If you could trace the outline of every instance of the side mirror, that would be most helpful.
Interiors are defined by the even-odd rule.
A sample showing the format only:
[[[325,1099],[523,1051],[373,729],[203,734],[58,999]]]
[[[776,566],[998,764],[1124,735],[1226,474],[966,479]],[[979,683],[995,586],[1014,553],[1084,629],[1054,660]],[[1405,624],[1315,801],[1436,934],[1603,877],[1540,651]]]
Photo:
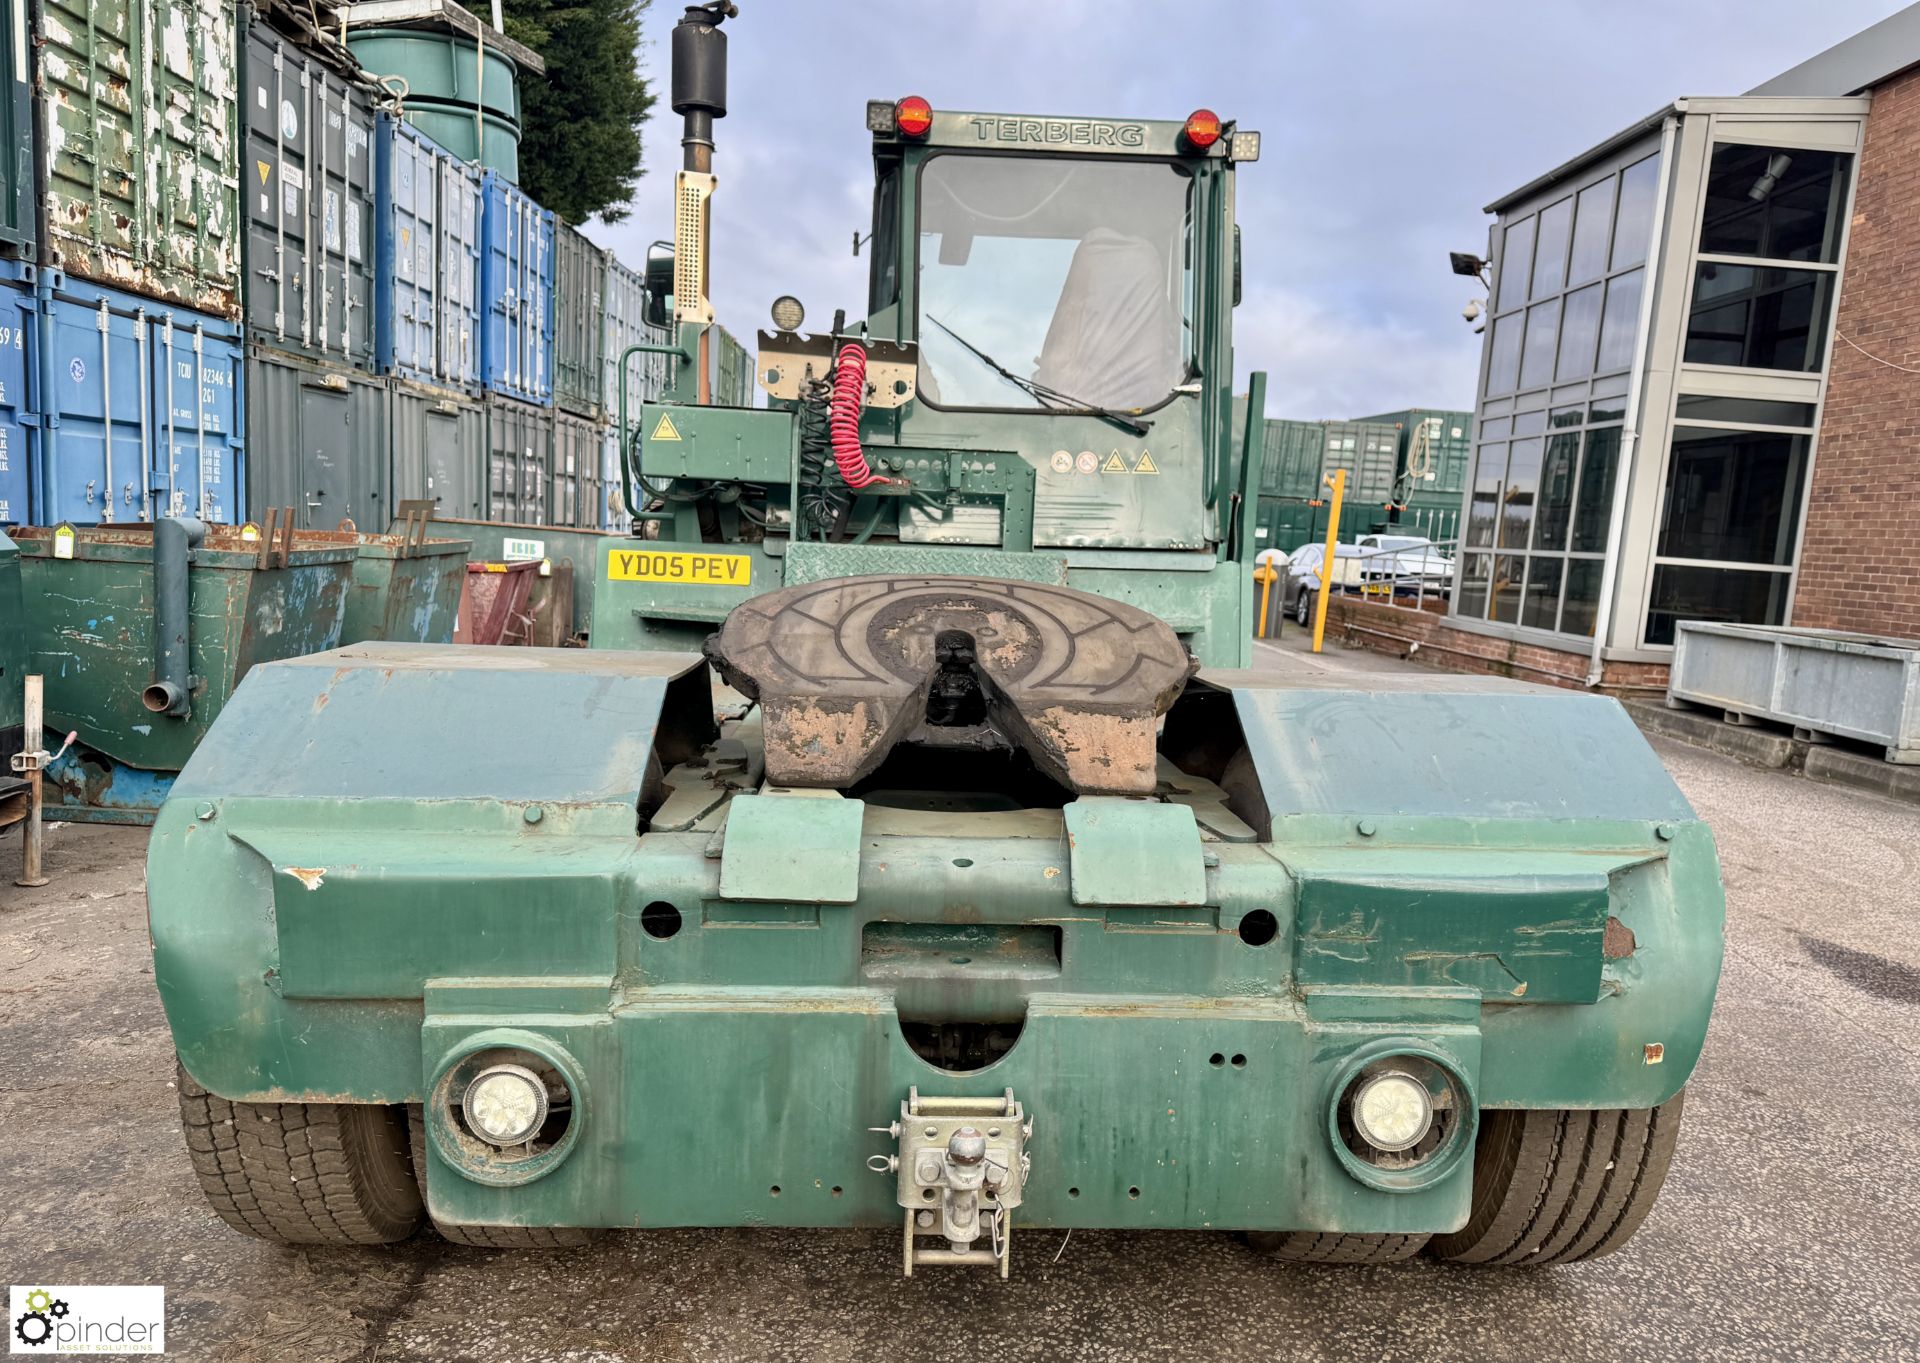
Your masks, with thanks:
[[[656,327],[668,325],[669,317],[669,302],[674,288],[675,255],[672,243],[655,242],[649,249],[646,257],[643,276],[647,297],[645,315],[647,323]]]
[[[1233,231],[1232,287],[1232,306],[1237,307],[1241,304],[1243,296],[1242,247],[1241,227],[1235,223]]]

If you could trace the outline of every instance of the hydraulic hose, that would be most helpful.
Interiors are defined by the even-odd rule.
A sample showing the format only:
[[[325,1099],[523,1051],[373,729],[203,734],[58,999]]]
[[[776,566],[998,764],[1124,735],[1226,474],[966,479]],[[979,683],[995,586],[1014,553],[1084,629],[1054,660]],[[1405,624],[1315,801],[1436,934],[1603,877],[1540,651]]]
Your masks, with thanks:
[[[876,483],[887,484],[897,481],[874,474],[867,461],[859,436],[859,425],[865,399],[866,373],[866,352],[858,343],[848,343],[841,348],[836,358],[830,409],[830,435],[835,463],[843,481],[851,489],[857,490]]]

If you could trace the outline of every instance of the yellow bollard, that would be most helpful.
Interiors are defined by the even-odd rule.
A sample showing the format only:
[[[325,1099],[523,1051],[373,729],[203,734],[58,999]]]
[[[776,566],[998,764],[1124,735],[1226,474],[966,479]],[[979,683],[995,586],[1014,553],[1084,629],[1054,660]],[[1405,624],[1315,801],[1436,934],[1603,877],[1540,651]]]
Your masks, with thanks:
[[[1256,637],[1264,639],[1266,635],[1271,590],[1273,582],[1279,577],[1279,573],[1268,563],[1263,563],[1256,568],[1253,574],[1254,579],[1261,584],[1261,592]]]
[[[1330,515],[1315,622],[1312,651],[1317,654],[1321,652],[1325,625],[1335,567],[1339,525],[1342,508],[1346,470],[1339,468],[1328,482],[1332,488]]]

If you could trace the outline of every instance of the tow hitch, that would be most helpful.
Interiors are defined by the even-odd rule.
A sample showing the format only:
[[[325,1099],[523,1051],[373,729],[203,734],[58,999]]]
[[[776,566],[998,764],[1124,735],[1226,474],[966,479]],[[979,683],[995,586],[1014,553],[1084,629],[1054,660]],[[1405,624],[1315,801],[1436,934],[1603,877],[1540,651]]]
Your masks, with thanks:
[[[892,1136],[898,1143],[898,1153],[871,1157],[867,1165],[876,1173],[897,1175],[898,1201],[904,1210],[903,1261],[905,1276],[912,1276],[916,1264],[996,1265],[1003,1280],[1009,1276],[1012,1210],[1019,1205],[1031,1160],[1023,1148],[1033,1129],[1009,1087],[1000,1098],[922,1097],[915,1086],[902,1104],[900,1118],[888,1127],[869,1129]],[[944,1245],[922,1244],[921,1240],[940,1240]]]

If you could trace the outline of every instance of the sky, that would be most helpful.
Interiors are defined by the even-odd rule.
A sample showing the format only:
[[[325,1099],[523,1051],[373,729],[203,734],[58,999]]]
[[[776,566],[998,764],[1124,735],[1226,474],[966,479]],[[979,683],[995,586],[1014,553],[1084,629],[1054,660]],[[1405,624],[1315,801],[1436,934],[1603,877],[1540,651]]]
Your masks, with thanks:
[[[1448,270],[1449,250],[1487,253],[1485,204],[1680,96],[1736,95],[1901,8],[1900,0],[1468,0],[946,0],[738,0],[741,16],[725,25],[730,38],[729,115],[717,124],[710,287],[719,320],[749,345],[778,294],[799,296],[812,324],[865,311],[867,262],[851,255],[852,234],[869,226],[872,178],[864,102],[919,93],[937,108],[1178,120],[1203,105],[1263,135],[1262,160],[1238,172],[1246,290],[1236,317],[1237,392],[1253,368],[1269,372],[1268,415],[1341,420],[1413,407],[1471,408],[1481,346],[1460,311],[1481,290]],[[668,236],[681,121],[668,107],[667,36],[683,5],[656,0],[644,15],[640,63],[660,98],[643,131],[646,169],[627,222],[589,225],[588,235],[637,268],[650,242]]]

